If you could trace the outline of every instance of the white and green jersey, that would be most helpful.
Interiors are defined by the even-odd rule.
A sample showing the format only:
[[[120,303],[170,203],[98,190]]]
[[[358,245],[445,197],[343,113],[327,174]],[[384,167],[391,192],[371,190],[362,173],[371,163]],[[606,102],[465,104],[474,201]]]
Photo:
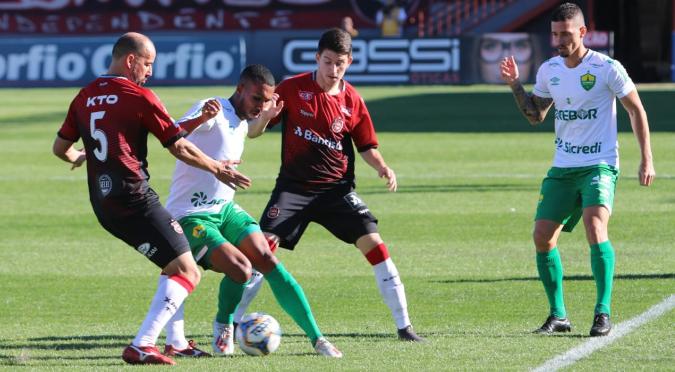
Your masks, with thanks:
[[[175,219],[196,213],[218,213],[225,203],[233,200],[235,190],[217,180],[211,173],[202,170],[188,165],[177,159],[166,207]],[[244,149],[244,143],[248,130],[248,124],[246,120],[242,120],[236,115],[235,110],[228,99],[217,97],[223,108],[215,117],[196,128],[187,138],[206,154],[216,160],[236,160],[240,159]],[[195,104],[177,123],[200,116],[202,105],[209,99],[205,99]]]
[[[566,168],[604,164],[619,167],[616,116],[616,97],[622,98],[634,90],[635,86],[620,63],[600,53],[590,50],[579,65],[574,68],[567,67],[562,56],[553,57],[542,64],[538,70],[533,93],[537,96],[554,100],[555,129],[556,136],[555,143],[556,149],[552,166]]]

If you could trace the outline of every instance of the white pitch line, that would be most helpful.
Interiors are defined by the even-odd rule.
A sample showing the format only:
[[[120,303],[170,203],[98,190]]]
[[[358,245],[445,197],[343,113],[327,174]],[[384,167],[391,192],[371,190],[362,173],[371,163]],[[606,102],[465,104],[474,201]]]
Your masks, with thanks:
[[[554,371],[573,364],[579,360],[608,345],[631,332],[635,329],[675,308],[675,295],[671,295],[660,303],[653,306],[643,313],[629,320],[616,325],[608,336],[594,338],[568,351],[549,360],[531,371],[537,372]]]

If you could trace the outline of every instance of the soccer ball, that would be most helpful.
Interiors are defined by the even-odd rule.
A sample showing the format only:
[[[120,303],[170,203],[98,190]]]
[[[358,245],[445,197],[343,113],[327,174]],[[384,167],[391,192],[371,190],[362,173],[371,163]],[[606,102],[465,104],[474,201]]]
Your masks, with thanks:
[[[276,351],[280,344],[281,338],[281,329],[277,320],[268,314],[258,312],[245,315],[236,328],[235,334],[239,347],[247,354],[255,356],[260,356],[267,355]]]

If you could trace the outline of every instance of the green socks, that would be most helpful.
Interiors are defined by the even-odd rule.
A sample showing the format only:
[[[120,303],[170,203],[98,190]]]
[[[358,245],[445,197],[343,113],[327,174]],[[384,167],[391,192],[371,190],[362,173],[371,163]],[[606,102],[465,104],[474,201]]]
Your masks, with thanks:
[[[596,282],[597,297],[595,309],[595,314],[603,313],[610,314],[610,308],[612,287],[615,261],[615,254],[611,243],[608,239],[607,241],[597,244],[590,245],[591,268]]]
[[[544,253],[540,252],[536,252],[536,260],[539,277],[543,284],[550,306],[550,314],[558,318],[566,318],[566,312],[563,299],[563,268],[558,249],[555,247],[549,252]]]
[[[290,273],[288,273],[280,261],[275,268],[263,276],[268,282],[277,301],[281,306],[303,330],[310,339],[313,345],[322,335],[318,327],[311,311],[310,306],[301,287]]]
[[[216,321],[223,324],[232,324],[234,313],[239,302],[240,301],[245,287],[248,282],[240,284],[233,281],[226,276],[223,276],[220,285],[218,299],[218,310],[216,316]]]
[[[301,287],[289,272],[287,272],[282,264],[278,263],[276,267],[263,276],[268,282],[277,301],[281,306],[303,330],[310,339],[313,345],[322,336],[311,311],[310,306]],[[234,282],[225,275],[220,284],[220,288],[218,300],[218,311],[216,317],[217,322],[225,324],[232,324],[234,313],[238,304],[241,299],[246,283],[240,284]]]

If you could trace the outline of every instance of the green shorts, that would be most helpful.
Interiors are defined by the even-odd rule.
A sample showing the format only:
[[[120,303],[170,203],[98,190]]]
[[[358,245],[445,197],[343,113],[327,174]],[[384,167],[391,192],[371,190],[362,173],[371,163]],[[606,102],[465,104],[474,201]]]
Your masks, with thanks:
[[[194,257],[196,262],[205,269],[211,269],[210,257],[212,250],[225,243],[230,243],[237,247],[243,239],[253,233],[257,232],[261,232],[259,225],[250,215],[234,202],[232,201],[225,204],[219,213],[209,214],[192,214],[182,218],[179,221],[184,231]]]
[[[551,220],[564,224],[563,231],[571,232],[582,216],[584,208],[599,205],[605,206],[611,214],[613,206],[614,195],[619,172],[617,168],[607,165],[596,165],[584,167],[564,168],[552,167],[548,172],[542,183],[540,195],[535,220]]]

